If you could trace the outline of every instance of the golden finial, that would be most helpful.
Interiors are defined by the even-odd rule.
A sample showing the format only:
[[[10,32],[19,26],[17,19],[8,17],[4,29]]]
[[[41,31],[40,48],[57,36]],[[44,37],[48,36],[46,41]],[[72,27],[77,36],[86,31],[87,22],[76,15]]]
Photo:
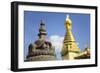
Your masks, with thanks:
[[[72,27],[71,28],[72,22],[69,15],[66,16],[65,26],[67,30],[71,29]]]
[[[70,18],[69,13],[66,17],[66,23],[71,24],[72,24],[72,22]]]

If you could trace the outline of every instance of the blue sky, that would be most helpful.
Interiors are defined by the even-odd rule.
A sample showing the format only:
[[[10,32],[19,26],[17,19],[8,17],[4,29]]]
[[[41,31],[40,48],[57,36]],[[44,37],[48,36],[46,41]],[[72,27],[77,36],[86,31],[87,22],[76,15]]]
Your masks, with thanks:
[[[56,46],[60,44],[55,42],[61,41],[65,34],[66,30],[64,26],[65,18],[66,20],[66,15],[69,14],[72,21],[72,32],[75,39],[78,44],[79,47],[81,51],[84,50],[84,49],[87,43],[89,46],[90,40],[90,15],[88,14],[71,13],[63,13],[47,12],[39,12],[29,11],[25,11],[24,14],[24,57],[26,57],[28,50],[28,46],[30,43],[34,43],[34,41],[38,39],[38,35],[37,37],[39,27],[41,20],[41,18],[44,22],[46,26],[47,34],[48,32],[47,39],[50,40],[52,42],[53,39],[55,39],[54,44],[56,43],[57,44]],[[57,47],[56,49],[56,53],[60,54],[59,53],[59,49],[62,49]],[[57,56],[58,58],[60,57],[58,56]],[[57,39],[58,38],[60,39]]]

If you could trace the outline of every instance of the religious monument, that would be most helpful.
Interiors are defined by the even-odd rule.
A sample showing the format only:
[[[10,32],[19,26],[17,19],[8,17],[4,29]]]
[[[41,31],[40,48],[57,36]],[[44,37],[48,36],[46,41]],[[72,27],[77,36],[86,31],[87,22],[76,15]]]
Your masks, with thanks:
[[[55,50],[51,43],[52,42],[47,41],[46,38],[47,33],[45,27],[45,25],[43,21],[41,21],[39,31],[38,38],[39,36],[38,40],[37,40],[33,43],[29,45],[27,59],[27,61],[43,61],[56,60],[55,54]]]
[[[90,58],[90,49],[88,48],[86,48],[86,50],[82,52],[80,50],[75,40],[71,30],[72,28],[72,21],[69,16],[68,14],[66,18],[65,25],[66,31],[63,43],[62,51],[61,52],[62,58],[63,60],[67,60],[80,59],[84,59],[82,58],[86,59],[84,58]],[[87,52],[88,50],[88,54]]]
[[[39,38],[35,42],[30,44],[28,48],[28,53],[26,62],[27,61],[44,61],[57,60],[56,57],[55,53],[55,49],[52,45],[52,43],[46,40],[47,33],[45,27],[45,25],[43,21],[41,21],[38,35]],[[70,17],[69,16],[68,14],[65,21],[65,26],[66,30],[64,39],[62,44],[63,44],[62,48],[61,53],[62,60],[66,60],[81,59],[87,59],[91,58],[90,55],[90,49],[91,48],[87,47],[82,51],[80,51],[80,49],[77,44],[72,33],[72,21]]]

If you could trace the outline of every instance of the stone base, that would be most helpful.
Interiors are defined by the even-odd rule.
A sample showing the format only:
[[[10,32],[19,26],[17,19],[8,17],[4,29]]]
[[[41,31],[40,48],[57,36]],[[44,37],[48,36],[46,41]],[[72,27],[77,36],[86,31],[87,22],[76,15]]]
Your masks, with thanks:
[[[27,61],[45,61],[56,60],[55,56],[47,55],[41,55],[37,56],[29,57]]]

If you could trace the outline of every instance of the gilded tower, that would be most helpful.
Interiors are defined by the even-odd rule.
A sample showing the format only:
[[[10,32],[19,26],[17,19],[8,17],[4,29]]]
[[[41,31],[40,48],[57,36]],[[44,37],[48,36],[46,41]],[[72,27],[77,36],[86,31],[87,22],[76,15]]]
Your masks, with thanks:
[[[69,16],[68,14],[65,21],[65,25],[66,31],[65,36],[63,41],[63,45],[61,53],[62,54],[62,58],[63,60],[66,59],[70,60],[75,58],[80,52],[80,50],[75,40],[71,30],[72,30],[72,21]]]

